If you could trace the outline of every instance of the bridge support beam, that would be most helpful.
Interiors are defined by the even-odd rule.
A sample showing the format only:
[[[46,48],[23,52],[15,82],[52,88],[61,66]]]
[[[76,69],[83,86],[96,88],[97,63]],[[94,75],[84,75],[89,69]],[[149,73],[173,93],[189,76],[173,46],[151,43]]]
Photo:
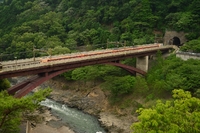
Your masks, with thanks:
[[[137,57],[136,60],[136,68],[141,70],[145,72],[149,71],[148,70],[149,58],[148,56],[140,56],[142,57]]]
[[[24,81],[8,89],[8,93],[12,95],[17,98],[21,98],[21,97],[26,95],[27,94],[35,88],[47,80],[48,80],[60,74],[69,70],[72,70],[70,69],[64,69],[62,70],[57,71],[42,73],[38,74],[38,75]],[[133,74],[135,74],[135,72],[140,73],[138,74],[145,75],[146,73],[146,72],[142,70],[129,66],[128,66],[124,64],[113,62],[108,62],[103,64],[107,64],[117,66],[122,68],[128,71]]]
[[[34,76],[22,82],[17,84],[18,85],[13,86],[7,90],[10,95],[13,95],[22,88],[23,88],[32,82],[37,79],[37,76]]]
[[[35,88],[44,82],[58,75],[67,71],[72,70],[70,69],[64,69],[66,70],[55,71],[50,73],[46,73],[40,74],[36,76],[34,76],[34,77],[23,82],[18,85],[16,85],[8,89],[8,93],[12,95],[14,95],[14,97],[19,98],[20,98],[24,96],[30,92]]]
[[[138,69],[134,67],[123,64],[119,63],[111,62],[109,62],[104,64],[107,64],[119,67],[124,69],[128,71],[133,74],[138,73],[142,75],[145,75],[147,73],[145,71]]]

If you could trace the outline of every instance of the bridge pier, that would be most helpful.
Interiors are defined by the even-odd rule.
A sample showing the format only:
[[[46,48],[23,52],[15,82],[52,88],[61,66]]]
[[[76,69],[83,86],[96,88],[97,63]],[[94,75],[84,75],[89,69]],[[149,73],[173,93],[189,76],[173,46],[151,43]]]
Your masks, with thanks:
[[[136,60],[136,68],[141,70],[145,72],[149,71],[148,70],[149,58],[148,56],[140,56],[142,57],[137,57]]]
[[[14,61],[3,62],[2,67],[0,71],[0,79],[11,77],[22,76],[33,75],[37,75],[36,78],[26,81],[9,89],[8,88],[8,93],[13,95],[18,98],[24,96],[34,89],[34,88],[38,86],[47,80],[52,78],[62,73],[76,68],[90,65],[101,64],[108,64],[117,66],[122,68],[134,74],[136,72],[144,76],[148,70],[149,66],[149,59],[147,55],[153,55],[157,53],[157,51],[162,51],[160,52],[165,53],[169,51],[169,49],[174,49],[174,46],[172,45],[161,46],[160,44],[154,44],[150,45],[131,47],[126,47],[114,49],[110,49],[94,51],[89,51],[86,53],[78,53],[64,56],[60,56],[52,58],[47,62],[42,62],[38,59],[32,62],[32,59],[20,60],[17,61],[18,63],[16,68],[16,62]],[[137,57],[136,68],[118,62],[127,58],[131,58],[133,57]]]

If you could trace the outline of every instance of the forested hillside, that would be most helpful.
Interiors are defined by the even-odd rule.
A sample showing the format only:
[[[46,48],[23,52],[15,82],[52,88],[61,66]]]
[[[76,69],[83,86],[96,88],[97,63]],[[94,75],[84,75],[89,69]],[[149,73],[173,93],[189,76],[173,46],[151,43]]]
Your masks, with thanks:
[[[82,46],[89,50],[98,48],[115,47],[111,45],[107,45],[107,42],[121,42],[127,45],[153,43],[155,40],[155,32],[160,32],[162,37],[166,30],[185,31],[188,41],[181,49],[186,51],[191,50],[196,52],[200,52],[200,0],[141,0],[109,0],[111,1],[101,0],[94,1],[88,0],[3,0],[0,4],[0,54],[1,60],[27,58],[33,57],[33,50],[37,56],[52,54],[68,53],[76,51]],[[174,89],[179,88],[190,91],[197,96],[199,96],[199,67],[199,61],[193,60],[183,61],[173,56],[165,60],[160,59],[155,63],[153,69],[149,70],[148,75],[143,78],[130,76],[127,72],[119,68],[103,65],[83,67],[64,74],[63,75],[67,80],[95,81],[96,80],[104,82],[103,88],[107,89],[111,92],[113,100],[117,101],[120,96],[131,93],[140,93],[150,99],[165,92],[170,92]],[[134,67],[135,59],[128,59],[121,62]]]
[[[3,60],[8,59],[33,57],[33,48],[46,50],[48,54],[51,48],[52,54],[65,53],[75,50],[79,46],[86,46],[94,48],[103,48],[108,41],[116,41],[125,42],[126,40],[127,45],[151,43],[155,41],[155,32],[159,31],[163,35],[166,30],[186,31],[188,40],[198,39],[200,28],[200,1],[198,0],[150,0],[95,0],[97,1],[85,0],[80,1],[78,0],[1,0],[0,5],[0,52]],[[35,53],[38,56],[45,53],[39,52]],[[191,48],[185,47],[186,50]]]
[[[162,42],[162,40],[156,40],[155,34],[159,32],[159,37],[163,38],[165,31],[182,31],[186,33],[187,43],[180,47],[182,51],[191,51],[200,53],[200,0],[0,0],[0,61],[25,58],[32,58],[35,52],[35,56],[76,52],[80,50],[100,49],[108,47],[117,47],[112,42],[120,42],[129,45],[139,45],[157,42]],[[69,81],[78,81],[80,86],[85,86],[89,82],[105,91],[111,105],[115,105],[116,108],[124,111],[127,116],[135,115],[135,111],[141,107],[147,107],[140,102],[148,102],[163,98],[169,98],[173,92],[174,101],[169,101],[165,103],[158,101],[157,105],[151,109],[142,109],[138,110],[140,122],[130,127],[137,132],[199,132],[200,113],[199,108],[200,103],[198,98],[194,98],[191,96],[200,97],[200,61],[192,59],[184,61],[172,55],[164,60],[158,53],[156,60],[153,64],[147,75],[142,77],[138,76],[132,76],[126,71],[114,66],[102,65],[89,66],[75,69],[61,75]],[[0,91],[9,87],[8,79],[0,80]],[[120,62],[131,66],[135,66],[135,59],[127,59]],[[2,110],[4,111],[3,105],[7,105],[9,101],[4,100],[4,96],[8,96],[5,92],[1,91],[2,102],[8,102],[2,105]],[[76,91],[84,91],[89,88],[80,89]],[[7,124],[13,128],[17,125]],[[183,89],[181,90],[173,90],[175,89]],[[5,129],[8,129],[5,124]],[[184,91],[190,91],[191,93]]]

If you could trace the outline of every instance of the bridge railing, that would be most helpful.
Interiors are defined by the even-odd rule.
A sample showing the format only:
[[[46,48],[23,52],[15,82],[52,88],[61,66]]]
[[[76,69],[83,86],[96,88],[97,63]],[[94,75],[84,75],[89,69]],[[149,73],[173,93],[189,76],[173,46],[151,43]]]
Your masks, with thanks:
[[[21,69],[28,68],[31,66],[32,67],[37,66],[39,66],[37,65],[41,63],[38,61],[34,61],[36,62],[26,62],[20,63],[20,62],[12,64],[13,63],[9,64],[6,64],[2,65],[2,68],[4,71],[11,70]]]
[[[22,69],[33,68],[52,65],[56,64],[72,62],[76,62],[80,61],[96,59],[112,57],[117,56],[129,54],[131,54],[147,50],[155,49],[150,47],[147,48],[149,49],[145,49],[141,48],[144,46],[138,47],[140,46],[130,46],[128,47],[116,48],[110,49],[96,50],[84,52],[75,53],[60,55],[48,57],[42,57],[33,59],[15,60],[4,62],[2,64],[3,69],[0,72],[5,71],[14,71]],[[74,58],[69,58],[60,60],[56,60],[51,62],[44,62],[46,63],[41,62],[41,59],[50,58],[50,59],[55,58],[63,57],[64,56],[73,57],[74,55]],[[169,46],[163,46],[161,47],[156,47],[156,49],[161,49],[167,47],[171,47]],[[80,55],[82,55],[84,56],[78,56]],[[83,55],[87,55],[88,56],[85,56]]]

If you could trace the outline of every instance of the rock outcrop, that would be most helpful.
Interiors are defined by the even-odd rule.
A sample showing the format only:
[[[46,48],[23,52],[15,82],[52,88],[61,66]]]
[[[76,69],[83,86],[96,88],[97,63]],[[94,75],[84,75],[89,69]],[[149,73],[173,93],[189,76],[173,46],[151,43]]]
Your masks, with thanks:
[[[70,82],[68,82],[59,78],[55,78],[57,79],[46,81],[43,85],[43,87],[50,87],[54,90],[53,91],[50,96],[50,98],[56,101],[66,104],[71,107],[77,108],[85,112],[95,116],[98,117],[99,120],[103,127],[104,126],[108,131],[108,133],[130,133],[130,127],[133,122],[134,122],[135,118],[134,116],[123,115],[119,115],[120,113],[119,114],[120,111],[117,112],[115,108],[114,110],[113,107],[109,105],[108,99],[105,93],[97,86],[99,85],[91,87],[87,87],[91,89],[82,89],[87,86],[81,86],[76,83]]]

